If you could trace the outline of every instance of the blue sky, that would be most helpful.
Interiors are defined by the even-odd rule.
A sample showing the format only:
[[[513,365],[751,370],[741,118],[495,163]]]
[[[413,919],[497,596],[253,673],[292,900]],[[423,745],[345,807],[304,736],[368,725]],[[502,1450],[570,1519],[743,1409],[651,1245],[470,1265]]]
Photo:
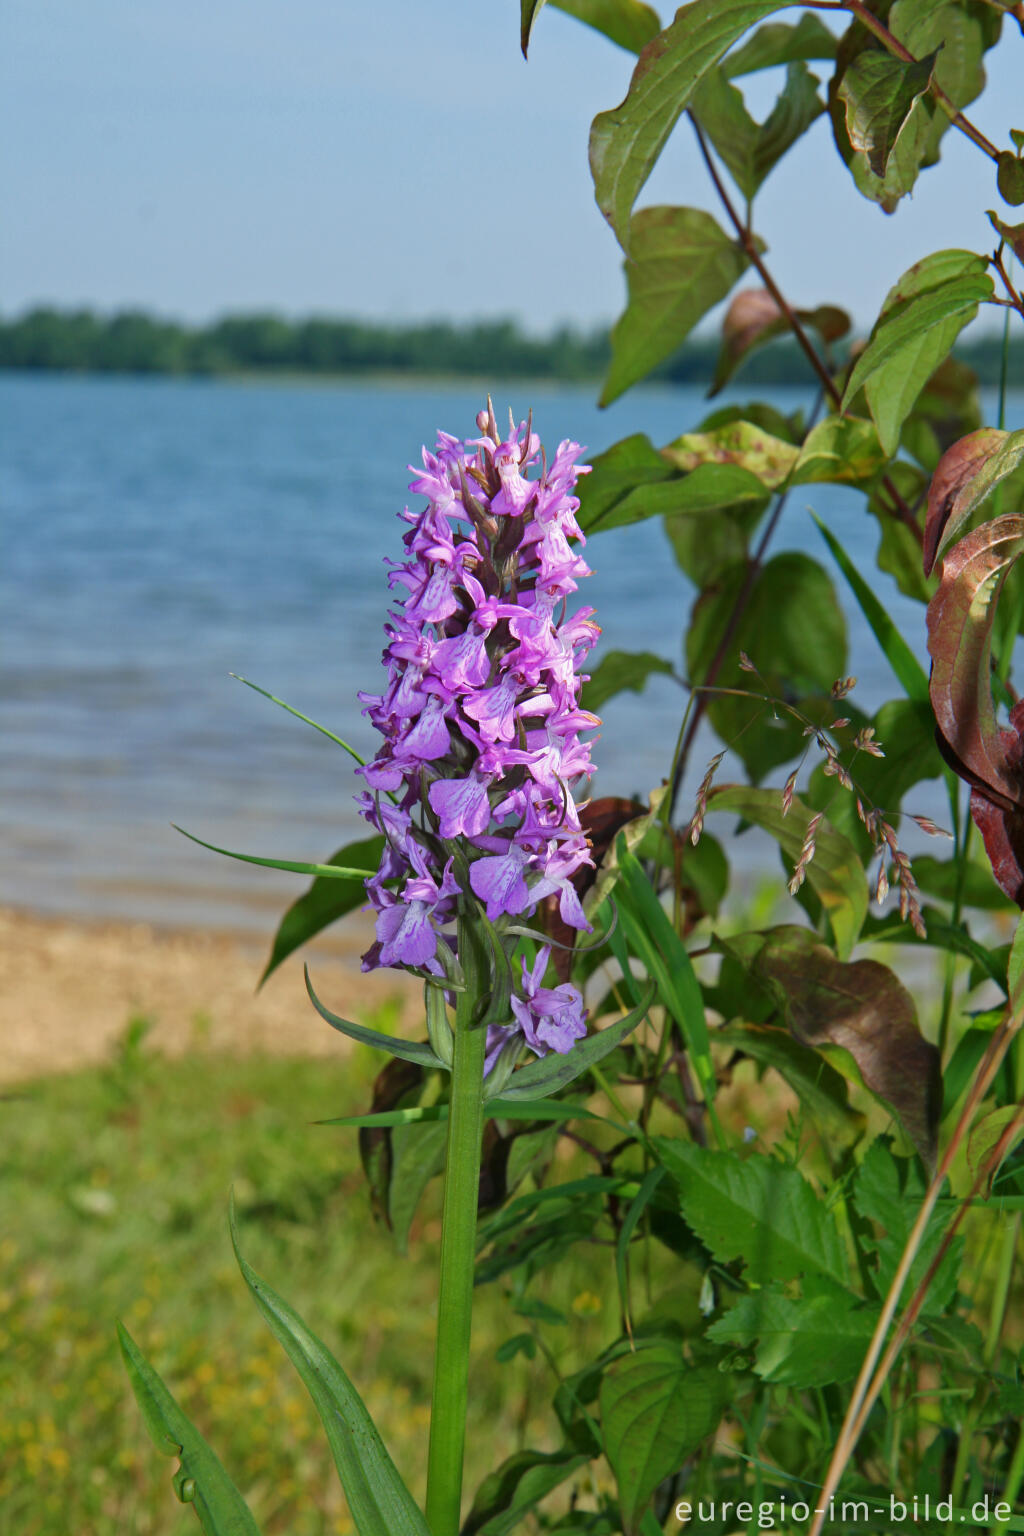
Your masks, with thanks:
[[[5,0],[0,98],[5,219],[0,236],[0,304],[6,315],[40,301],[111,309],[131,304],[194,320],[243,309],[356,314],[385,320],[513,314],[538,331],[564,319],[587,325],[616,315],[625,291],[616,243],[594,206],[585,150],[590,119],[626,94],[632,58],[550,7],[540,16],[528,65],[518,52],[518,0],[215,0]],[[984,211],[998,202],[988,163],[955,131],[945,137],[942,164],[922,177],[912,200],[890,219],[858,196],[835,154],[825,119],[768,180],[757,222],[782,285],[801,302],[839,301],[867,323],[897,273],[932,249],[955,243],[983,251],[992,244]],[[1010,23],[990,64],[990,90],[970,114],[998,143],[1023,122],[1024,39]],[[713,205],[687,125],[682,124],[640,201]]]

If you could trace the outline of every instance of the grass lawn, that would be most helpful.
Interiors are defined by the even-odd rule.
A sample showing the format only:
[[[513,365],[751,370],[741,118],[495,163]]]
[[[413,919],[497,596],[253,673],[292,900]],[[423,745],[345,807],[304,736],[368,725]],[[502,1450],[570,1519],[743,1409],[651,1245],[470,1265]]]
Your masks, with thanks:
[[[199,1050],[172,1062],[152,1053],[137,1022],[107,1067],[44,1079],[11,1091],[3,1102],[4,1145],[0,1239],[0,1533],[22,1536],[184,1536],[198,1529],[193,1512],[177,1504],[170,1484],[174,1467],[149,1441],[120,1360],[113,1324],[121,1319],[218,1453],[248,1500],[264,1535],[323,1536],[352,1530],[319,1422],[296,1373],[266,1329],[236,1269],[227,1230],[227,1201],[234,1186],[245,1254],[330,1346],[362,1393],[414,1494],[423,1496],[439,1235],[439,1185],[433,1182],[413,1225],[409,1254],[399,1255],[389,1233],[372,1220],[353,1130],[315,1125],[316,1120],[365,1109],[382,1059],[362,1050],[327,1061],[217,1057]],[[469,1441],[468,1488],[523,1442],[542,1443],[555,1383],[542,1358],[496,1361],[498,1346],[524,1328],[500,1282],[478,1292],[473,1420],[488,1432]],[[546,1339],[569,1370],[616,1329],[613,1286],[600,1301],[587,1291],[597,1271],[584,1254],[537,1278],[531,1293],[568,1313],[565,1327],[545,1326]]]

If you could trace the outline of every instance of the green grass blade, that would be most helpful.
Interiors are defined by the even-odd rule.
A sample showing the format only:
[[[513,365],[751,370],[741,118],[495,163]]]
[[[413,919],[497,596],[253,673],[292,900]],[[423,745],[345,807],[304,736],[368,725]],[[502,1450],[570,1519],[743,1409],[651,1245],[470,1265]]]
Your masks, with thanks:
[[[180,1469],[174,1479],[175,1490],[182,1503],[192,1503],[206,1536],[259,1536],[258,1528],[240,1493],[212,1449],[183,1412],[159,1376],[142,1354],[124,1327],[118,1323],[117,1331],[122,1354],[132,1387],[152,1439],[159,1450],[180,1460]]]
[[[266,858],[248,855],[211,844],[195,836],[176,824],[172,823],[173,828],[192,841],[209,850],[233,859],[264,867],[279,869],[284,871],[330,878],[366,881],[368,870],[334,865]]]
[[[431,1536],[426,1521],[405,1485],[356,1389],[322,1342],[306,1326],[297,1313],[254,1272],[240,1252],[233,1207],[231,1213],[231,1237],[240,1270],[263,1317],[303,1379],[323,1423],[352,1517],[360,1536]]]
[[[314,991],[307,966],[304,970],[306,989],[315,1008],[322,1018],[335,1029],[360,1043],[430,1069],[445,1066],[429,1044],[422,1042],[413,1042],[384,1034],[346,1020],[335,1014],[322,1003]]]
[[[861,609],[896,677],[904,689],[908,699],[929,704],[928,677],[891,618],[851,561],[844,548],[816,514],[812,510],[811,515],[854,594]]]
[[[637,1225],[666,1172],[664,1167],[659,1164],[650,1168],[630,1206],[623,1221],[616,1245],[616,1269],[622,1315],[627,1321],[631,1335],[632,1329],[627,1264],[628,1248]]]
[[[277,705],[295,717],[309,725],[345,750],[360,766],[365,766],[366,760],[348,743],[333,732],[260,686],[241,675],[232,672],[229,675]]]

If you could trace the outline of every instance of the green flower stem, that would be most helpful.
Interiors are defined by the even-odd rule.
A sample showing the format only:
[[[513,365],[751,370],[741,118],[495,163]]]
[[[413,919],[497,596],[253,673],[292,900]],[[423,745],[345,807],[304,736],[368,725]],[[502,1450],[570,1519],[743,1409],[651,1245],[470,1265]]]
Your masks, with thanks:
[[[433,1536],[457,1536],[460,1520],[468,1386],[469,1357],[483,1117],[483,1070],[487,1030],[470,1026],[488,984],[487,962],[476,930],[465,916],[459,918],[459,958],[465,974],[466,988],[457,998],[443,1209],[438,1316],[427,1482],[426,1517]]]

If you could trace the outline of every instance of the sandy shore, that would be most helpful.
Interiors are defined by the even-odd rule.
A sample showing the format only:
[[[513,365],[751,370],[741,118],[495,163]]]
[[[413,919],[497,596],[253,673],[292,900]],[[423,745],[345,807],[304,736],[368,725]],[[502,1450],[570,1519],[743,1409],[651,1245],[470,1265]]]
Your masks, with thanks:
[[[302,959],[308,959],[322,1000],[336,1012],[367,1023],[373,1010],[393,999],[401,999],[405,1026],[414,1029],[422,1007],[420,985],[392,971],[362,975],[357,958],[368,942],[366,919],[354,918],[283,964],[258,995],[255,990],[270,944],[246,934],[166,930],[129,922],[86,922],[0,907],[0,1083],[10,1083],[50,1072],[73,1069],[104,1060],[133,1017],[144,1014],[154,1020],[146,1048],[176,1054],[199,1042],[212,1049],[257,1050],[308,1055],[337,1053],[340,1037],[317,1016],[306,996],[302,976]]]

